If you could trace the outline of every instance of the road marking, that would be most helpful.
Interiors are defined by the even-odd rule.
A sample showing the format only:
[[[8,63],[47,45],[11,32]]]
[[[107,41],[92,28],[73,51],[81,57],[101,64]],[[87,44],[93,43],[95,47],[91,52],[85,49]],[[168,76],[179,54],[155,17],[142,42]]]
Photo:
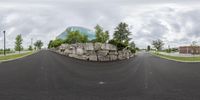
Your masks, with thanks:
[[[106,83],[102,81],[101,80],[98,84],[102,85]]]

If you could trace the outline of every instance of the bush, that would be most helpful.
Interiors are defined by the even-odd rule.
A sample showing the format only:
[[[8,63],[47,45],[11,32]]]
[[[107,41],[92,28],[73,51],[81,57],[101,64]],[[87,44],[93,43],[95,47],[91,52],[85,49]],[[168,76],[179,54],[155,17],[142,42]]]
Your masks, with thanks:
[[[67,38],[65,41],[65,43],[71,44],[78,43],[84,43],[88,42],[88,36],[80,33],[79,31],[72,31],[68,33]]]
[[[131,53],[136,53],[136,49],[130,49]]]
[[[111,40],[107,43],[112,44],[116,46],[117,46],[118,51],[119,50],[122,50],[128,46],[128,45],[118,42],[117,41],[112,39],[113,40]]]

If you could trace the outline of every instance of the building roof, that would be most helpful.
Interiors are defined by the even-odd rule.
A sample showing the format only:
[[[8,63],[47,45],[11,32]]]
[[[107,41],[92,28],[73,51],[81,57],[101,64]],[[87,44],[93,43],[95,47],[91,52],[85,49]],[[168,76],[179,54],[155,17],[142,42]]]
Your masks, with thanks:
[[[62,40],[66,39],[68,33],[72,31],[78,31],[82,34],[87,35],[89,40],[95,39],[95,32],[87,28],[82,27],[78,26],[71,26],[66,29],[66,30],[56,37],[56,38],[60,39],[64,39]]]

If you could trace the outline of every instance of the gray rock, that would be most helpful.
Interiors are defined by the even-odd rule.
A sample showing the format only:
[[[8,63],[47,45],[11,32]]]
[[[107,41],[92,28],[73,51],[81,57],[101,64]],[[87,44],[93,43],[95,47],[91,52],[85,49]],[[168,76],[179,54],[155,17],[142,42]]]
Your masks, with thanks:
[[[77,55],[75,54],[69,54],[69,57],[77,58]]]
[[[64,53],[66,54],[64,55],[72,54],[73,52],[73,50],[65,49]]]
[[[82,55],[83,60],[89,60],[89,56],[85,55]]]
[[[84,60],[88,60],[89,57],[85,55],[77,55],[76,58],[79,59]]]
[[[110,57],[108,56],[98,56],[98,61],[110,61]]]
[[[110,50],[109,55],[118,55],[118,52],[116,51],[111,51]]]
[[[86,53],[85,54],[89,56],[90,55],[96,55],[96,52],[94,51],[86,51]]]
[[[97,61],[97,56],[95,55],[90,55],[89,58],[90,61]]]
[[[106,44],[102,44],[101,49],[104,50],[112,50],[116,51],[117,49],[117,47],[111,44],[105,43]]]
[[[84,49],[87,50],[94,50],[94,48],[93,43],[87,43],[84,45]]]
[[[104,56],[108,55],[109,51],[105,50],[99,50],[98,52],[97,50],[97,55],[100,56]]]
[[[136,55],[131,53],[130,56],[130,58],[135,56]]]
[[[110,44],[104,43],[106,44],[102,44],[101,47],[102,50],[110,50]]]
[[[109,44],[109,50],[116,51],[117,51],[117,47],[115,45]]]
[[[116,55],[109,55],[110,59],[110,61],[113,61],[118,59],[118,56]]]
[[[118,57],[119,60],[123,60],[127,58],[123,56],[125,55],[119,54]]]
[[[133,57],[133,55],[130,51],[130,50],[125,49],[120,51],[117,51],[117,47],[111,44],[104,43],[106,44],[98,43],[79,43],[75,44],[70,44],[72,45],[67,44],[63,44],[59,47],[51,50],[60,54],[75,58],[84,60],[97,61],[113,61],[119,59],[119,60],[128,59],[131,57]]]
[[[84,52],[83,48],[79,47],[76,49],[76,54],[79,55],[83,55],[84,53]]]
[[[63,44],[58,48],[61,49],[68,49],[69,48],[69,44]]]
[[[102,43],[95,43],[94,46],[94,50],[101,50]]]

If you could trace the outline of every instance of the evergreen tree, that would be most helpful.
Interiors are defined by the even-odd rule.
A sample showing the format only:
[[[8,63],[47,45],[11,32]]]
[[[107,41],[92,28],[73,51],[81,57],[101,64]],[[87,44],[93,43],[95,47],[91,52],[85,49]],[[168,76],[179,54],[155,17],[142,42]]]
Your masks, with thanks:
[[[115,40],[120,43],[128,45],[130,40],[132,39],[128,37],[131,35],[131,32],[129,31],[128,24],[121,22],[115,29],[114,36],[114,40]]]

